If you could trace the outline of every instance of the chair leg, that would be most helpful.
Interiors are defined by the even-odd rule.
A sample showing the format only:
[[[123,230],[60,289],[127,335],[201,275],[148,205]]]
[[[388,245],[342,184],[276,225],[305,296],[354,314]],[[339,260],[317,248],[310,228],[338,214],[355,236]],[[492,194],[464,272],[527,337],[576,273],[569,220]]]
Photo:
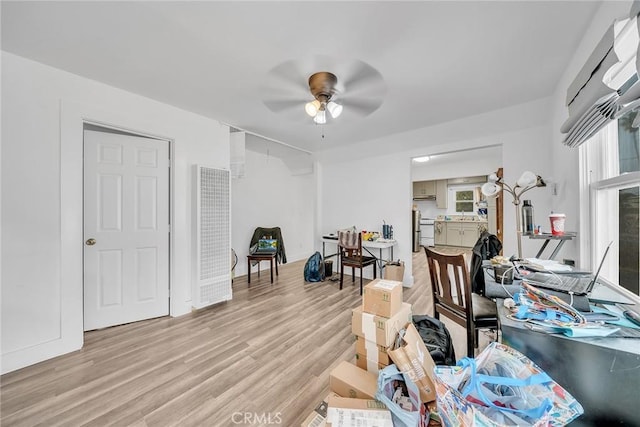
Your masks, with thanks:
[[[467,320],[467,349],[468,357],[474,357],[477,340],[478,332],[473,321]]]
[[[344,288],[343,287],[343,282],[344,270],[344,266],[342,262],[341,261],[340,270],[340,289]]]
[[[355,283],[355,267],[352,267],[352,283]]]
[[[270,279],[272,285],[273,283],[273,276],[274,271],[273,262],[273,258],[271,258],[270,261]]]
[[[377,262],[373,263],[373,279],[376,279],[377,277]]]
[[[473,358],[475,353],[474,335],[474,331],[469,331],[468,329],[467,334],[467,356]]]
[[[360,269],[360,295],[364,294],[363,293],[363,269]]]

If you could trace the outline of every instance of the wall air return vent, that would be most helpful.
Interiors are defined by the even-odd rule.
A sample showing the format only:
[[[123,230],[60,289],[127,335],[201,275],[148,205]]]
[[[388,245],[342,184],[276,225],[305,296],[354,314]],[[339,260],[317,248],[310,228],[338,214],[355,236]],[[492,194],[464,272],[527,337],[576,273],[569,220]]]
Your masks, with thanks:
[[[194,268],[192,292],[192,304],[195,308],[199,308],[232,299],[231,274],[230,218],[230,171],[195,165],[195,245]]]

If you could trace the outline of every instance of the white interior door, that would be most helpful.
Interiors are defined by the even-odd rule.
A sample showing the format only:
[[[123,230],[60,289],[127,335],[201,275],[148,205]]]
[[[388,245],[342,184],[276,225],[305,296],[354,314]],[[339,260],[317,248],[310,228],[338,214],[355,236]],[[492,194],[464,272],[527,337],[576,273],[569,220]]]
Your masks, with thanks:
[[[91,330],[165,315],[169,312],[169,142],[127,135],[89,130],[84,131],[84,330]]]

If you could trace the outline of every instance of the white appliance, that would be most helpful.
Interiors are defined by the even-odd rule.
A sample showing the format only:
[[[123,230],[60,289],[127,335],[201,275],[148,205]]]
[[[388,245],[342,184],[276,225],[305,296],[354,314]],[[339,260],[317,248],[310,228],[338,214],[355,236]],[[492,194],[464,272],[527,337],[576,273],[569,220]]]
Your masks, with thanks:
[[[434,219],[430,218],[425,218],[420,220],[420,227],[421,235],[420,242],[421,246],[431,247],[435,247],[434,234]]]

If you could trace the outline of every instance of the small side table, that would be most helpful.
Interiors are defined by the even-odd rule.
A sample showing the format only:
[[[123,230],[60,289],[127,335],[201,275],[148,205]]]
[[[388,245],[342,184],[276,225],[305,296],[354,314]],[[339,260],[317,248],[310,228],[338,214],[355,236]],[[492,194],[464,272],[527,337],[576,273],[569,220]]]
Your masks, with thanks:
[[[574,232],[567,232],[563,235],[553,235],[549,233],[526,235],[524,235],[530,239],[543,239],[545,240],[542,246],[536,255],[539,260],[542,254],[552,239],[553,240],[559,242],[550,255],[549,260],[553,260],[564,244],[566,240],[571,240],[578,234]]]
[[[270,266],[271,282],[273,285],[273,280],[274,262],[276,275],[278,275],[278,263],[276,257],[276,252],[272,253],[251,254],[247,255],[248,275],[248,283],[250,286],[251,278],[251,265],[252,261],[257,261],[258,265],[258,278],[260,274],[260,261],[270,261]]]

